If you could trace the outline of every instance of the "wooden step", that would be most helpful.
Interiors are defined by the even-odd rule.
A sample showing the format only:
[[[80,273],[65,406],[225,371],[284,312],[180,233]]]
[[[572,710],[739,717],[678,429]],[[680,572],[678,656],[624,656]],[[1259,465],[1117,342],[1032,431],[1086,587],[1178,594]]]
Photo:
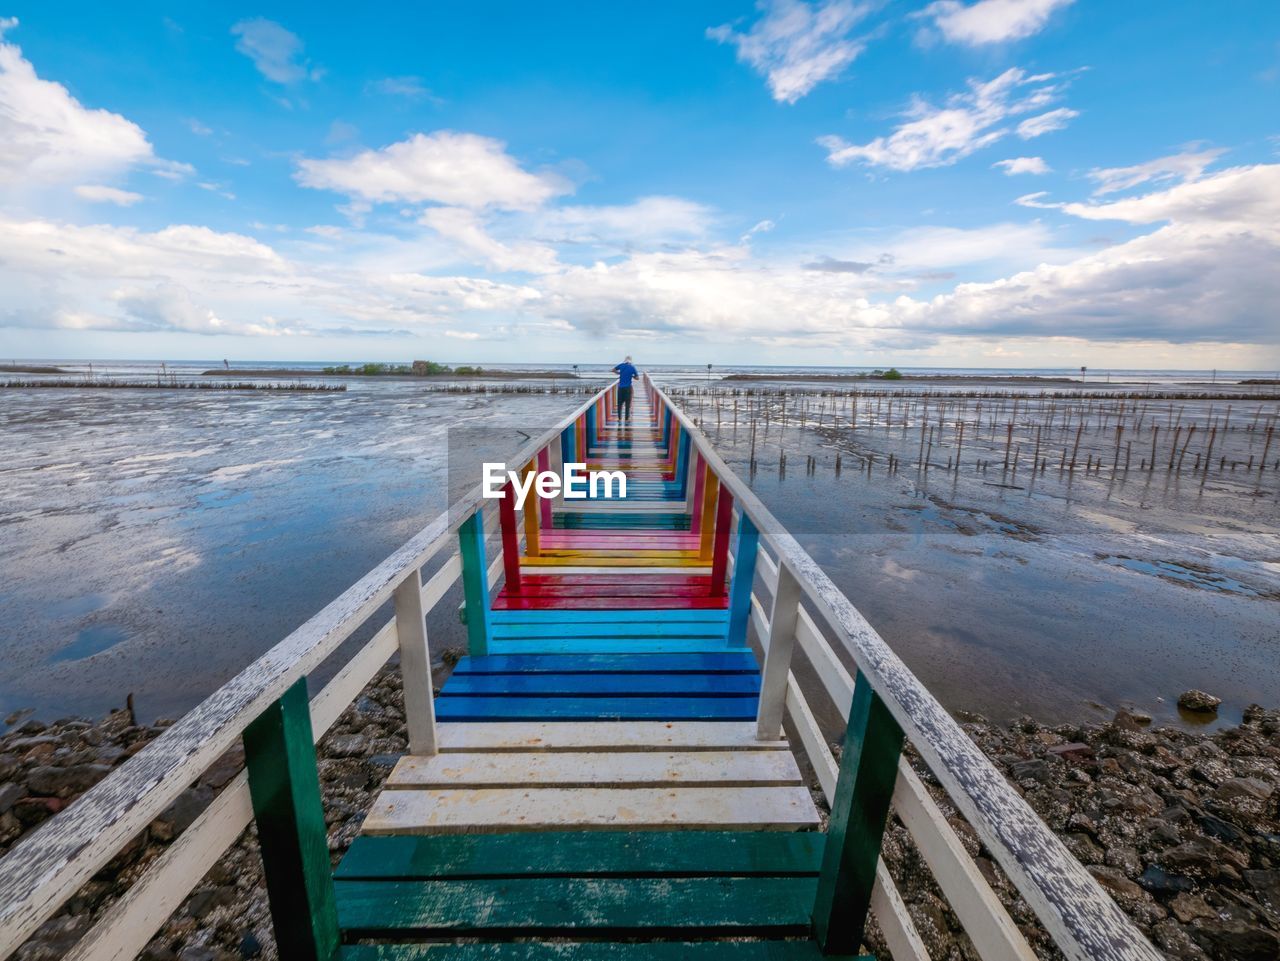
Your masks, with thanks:
[[[389,789],[439,788],[564,787],[607,786],[621,788],[657,786],[794,786],[804,784],[796,762],[788,750],[767,751],[611,752],[450,753],[431,757],[405,756],[399,761],[385,785]]]
[[[686,654],[651,654],[569,655],[547,654],[464,656],[456,663],[451,676],[519,673],[527,675],[548,674],[602,673],[621,674],[635,673],[646,674],[656,673],[681,674],[754,673],[758,671],[758,661],[750,650],[720,653]]]
[[[337,880],[414,880],[534,876],[551,877],[731,876],[814,876],[820,871],[825,835],[817,832],[555,832],[516,834],[357,837],[334,874]]]
[[[438,727],[439,751],[569,751],[772,750],[790,747],[785,739],[757,740],[755,722],[680,722],[641,721],[637,722],[600,722],[588,724],[550,722],[542,723],[443,723]]]
[[[653,830],[672,829],[798,830],[817,827],[820,819],[808,790],[802,786],[785,787],[577,788],[526,788],[431,790],[386,790],[375,800],[361,830],[366,834],[413,834],[564,830]]]
[[[504,693],[490,696],[447,696],[447,689],[435,702],[437,719],[443,722],[537,721],[550,720],[590,722],[637,720],[691,721],[698,720],[746,721],[755,718],[758,712],[758,695],[692,696],[629,696],[625,695],[513,697]]]
[[[823,955],[812,940],[653,942],[566,941],[546,942],[482,942],[460,943],[356,945],[341,947],[339,961],[767,961],[850,961],[843,956]],[[858,961],[876,961],[869,956],[858,956]]]
[[[685,938],[695,935],[808,935],[817,888],[816,877],[671,878],[538,878],[485,880],[399,881],[350,881],[335,885],[339,924],[347,938],[378,936],[487,934],[504,933],[519,936],[585,932],[618,935],[663,933],[678,930]]]

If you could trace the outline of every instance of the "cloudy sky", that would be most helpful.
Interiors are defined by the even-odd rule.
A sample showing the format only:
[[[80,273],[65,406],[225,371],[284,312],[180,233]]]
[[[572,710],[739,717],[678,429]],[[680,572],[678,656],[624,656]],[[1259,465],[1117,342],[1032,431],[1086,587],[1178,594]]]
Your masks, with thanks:
[[[183,4],[0,3],[0,356],[592,362],[626,350],[649,362],[1141,367],[1273,369],[1280,361],[1280,6],[1273,0],[1233,0],[1228,8],[1195,0],[775,0],[635,5],[602,3],[449,5]]]

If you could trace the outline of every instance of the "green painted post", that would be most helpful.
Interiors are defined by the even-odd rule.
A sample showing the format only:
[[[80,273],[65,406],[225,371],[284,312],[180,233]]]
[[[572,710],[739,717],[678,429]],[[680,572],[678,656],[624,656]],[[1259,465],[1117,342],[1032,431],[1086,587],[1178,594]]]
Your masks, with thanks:
[[[486,655],[490,633],[490,612],[488,582],[488,566],[486,557],[483,513],[478,506],[476,510],[459,528],[460,552],[463,571],[462,575],[468,634],[468,653],[474,656]]]
[[[901,729],[860,671],[856,680],[829,824],[813,917],[816,940],[825,954],[857,954],[862,939],[904,737]]]
[[[243,735],[250,790],[277,944],[281,961],[327,961],[337,955],[340,939],[334,889],[305,678],[301,679],[247,727]]]

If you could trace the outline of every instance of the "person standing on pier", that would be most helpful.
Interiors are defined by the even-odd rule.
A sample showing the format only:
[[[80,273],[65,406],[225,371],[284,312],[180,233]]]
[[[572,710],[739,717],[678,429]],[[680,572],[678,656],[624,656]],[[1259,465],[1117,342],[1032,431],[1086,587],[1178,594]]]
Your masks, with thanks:
[[[629,354],[623,362],[614,367],[613,371],[618,374],[618,395],[619,415],[621,419],[629,423],[631,419],[632,382],[639,374],[637,369],[632,362],[632,358]]]

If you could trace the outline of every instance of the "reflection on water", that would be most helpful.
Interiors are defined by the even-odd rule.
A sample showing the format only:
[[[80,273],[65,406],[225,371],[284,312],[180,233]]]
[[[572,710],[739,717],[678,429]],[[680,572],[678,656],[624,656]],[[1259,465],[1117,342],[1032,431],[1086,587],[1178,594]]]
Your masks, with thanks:
[[[335,597],[445,508],[447,432],[455,427],[490,428],[476,433],[500,454],[520,446],[522,435],[502,423],[552,425],[581,398],[560,396],[489,397],[430,393],[418,383],[355,384],[344,394],[276,394],[76,390],[7,392],[0,407],[0,640],[0,715],[30,706],[46,716],[102,713],[134,693],[140,717],[173,716],[185,711]]]

